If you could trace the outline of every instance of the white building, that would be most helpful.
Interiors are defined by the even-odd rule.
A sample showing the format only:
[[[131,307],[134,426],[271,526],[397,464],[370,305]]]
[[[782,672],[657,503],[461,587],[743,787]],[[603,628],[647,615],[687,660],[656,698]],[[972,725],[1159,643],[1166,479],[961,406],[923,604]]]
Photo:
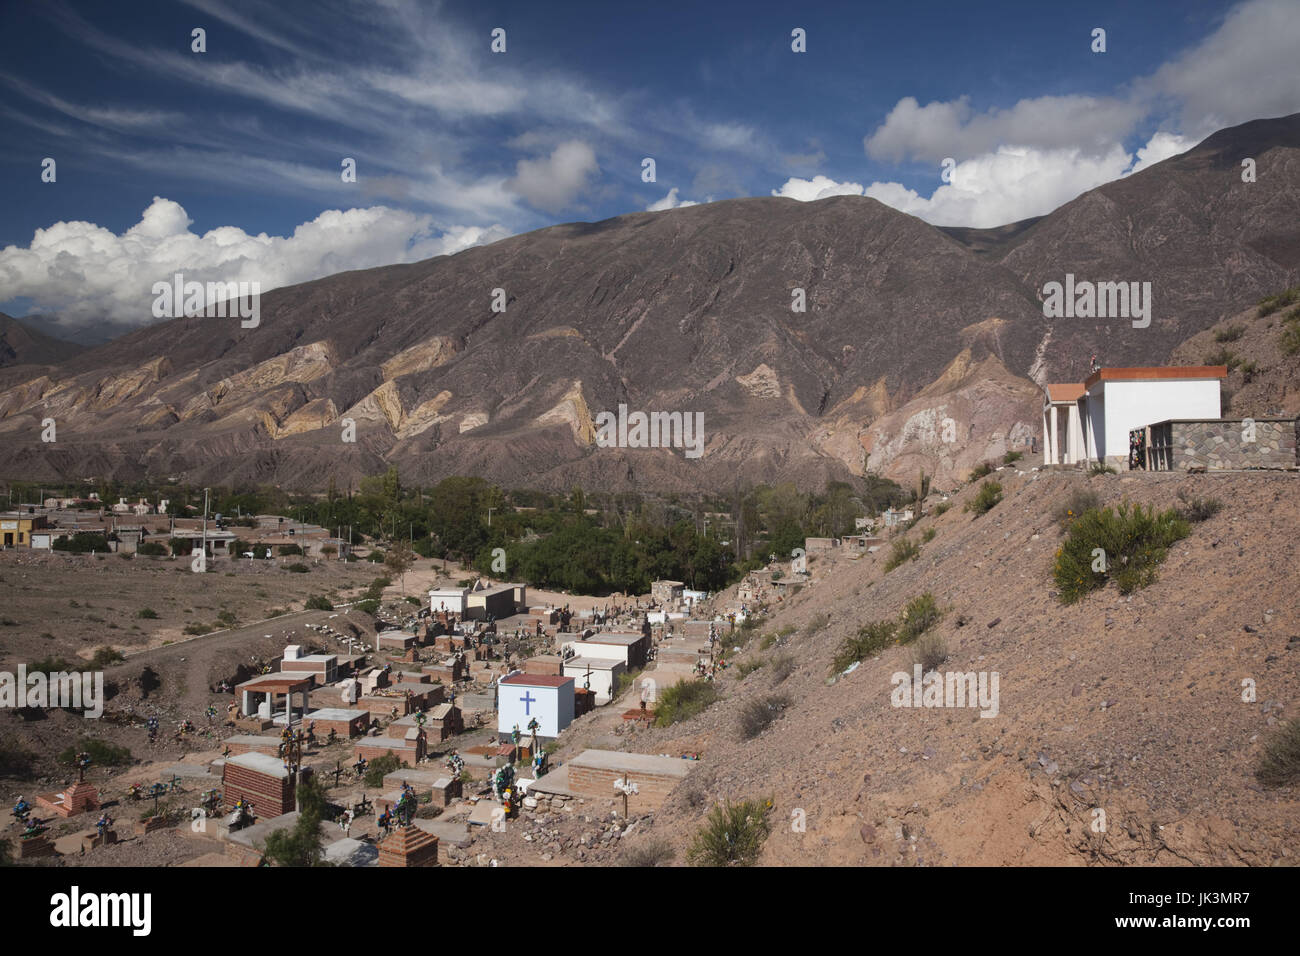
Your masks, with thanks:
[[[576,686],[587,687],[594,693],[596,705],[604,705],[612,699],[617,689],[619,679],[626,671],[626,664],[620,660],[581,656],[567,658],[562,665],[564,676],[573,678]]]
[[[1221,382],[1228,372],[1225,366],[1184,366],[1176,367],[1103,368],[1093,373],[1084,383],[1046,384],[1044,391],[1043,422],[1044,465],[1069,465],[1091,460],[1124,467],[1128,460],[1130,431],[1169,419],[1215,419],[1221,416]]]
[[[555,738],[573,721],[575,712],[575,682],[572,676],[515,673],[498,681],[498,733],[507,739],[517,725],[522,738],[529,738],[528,723],[535,718],[539,721],[538,737]]]
[[[466,610],[470,588],[441,588],[428,591],[430,611],[435,614],[442,611],[462,617]]]

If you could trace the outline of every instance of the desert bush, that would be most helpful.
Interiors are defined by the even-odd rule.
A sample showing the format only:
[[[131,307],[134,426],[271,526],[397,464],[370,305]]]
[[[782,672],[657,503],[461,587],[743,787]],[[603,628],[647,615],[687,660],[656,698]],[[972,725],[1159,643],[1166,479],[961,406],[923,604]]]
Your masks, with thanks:
[[[1300,718],[1294,718],[1281,727],[1265,741],[1256,772],[1257,779],[1266,786],[1285,786],[1300,781]]]
[[[1265,317],[1300,300],[1300,287],[1293,287],[1272,296],[1266,297],[1258,303],[1258,317]]]
[[[917,544],[905,538],[901,538],[894,541],[889,555],[884,566],[886,572],[892,571],[908,561],[915,560],[919,555],[920,550]]]
[[[755,671],[763,667],[764,663],[761,659],[755,658],[749,658],[741,661],[737,666],[737,672],[740,678],[743,679]]]
[[[141,609],[137,612],[136,617],[142,619],[157,619],[159,616],[157,612],[151,608],[147,607]]]
[[[863,626],[854,634],[846,637],[838,647],[832,659],[832,673],[840,673],[853,664],[877,654],[897,641],[897,623],[891,620],[880,620]]]
[[[137,553],[143,556],[152,556],[163,557],[168,556],[169,552],[167,547],[160,542],[152,541],[140,543],[137,547]]]
[[[1242,364],[1242,359],[1229,349],[1223,348],[1207,356],[1205,360],[1205,365],[1221,365],[1226,366],[1229,371],[1232,371]]]
[[[675,851],[665,838],[648,838],[635,843],[631,846],[624,845],[619,860],[620,867],[649,868],[662,866],[672,861],[675,856]]]
[[[1244,327],[1237,325],[1231,325],[1215,331],[1213,340],[1217,343],[1227,343],[1236,341],[1241,338],[1244,331]]]
[[[188,635],[204,635],[209,633],[215,629],[214,625],[210,625],[199,622],[193,622],[186,625],[183,632]]]
[[[323,595],[312,595],[305,600],[304,609],[309,610],[333,611],[334,605]]]
[[[384,776],[398,770],[401,766],[401,762],[396,754],[385,754],[368,761],[364,777],[364,782],[367,787],[378,787],[382,786]]]
[[[999,503],[1002,499],[1002,487],[998,481],[983,481],[976,495],[965,504],[965,511],[973,512],[976,517],[985,514]]]
[[[59,763],[74,767],[77,754],[83,752],[90,755],[93,765],[102,766],[122,766],[130,763],[132,759],[130,750],[95,738],[83,737],[74,745],[67,748],[58,754],[57,759]]]
[[[110,646],[104,646],[97,649],[91,659],[90,664],[92,669],[99,670],[120,662],[125,659],[123,654]]]
[[[1108,508],[1087,511],[1071,523],[1066,540],[1056,554],[1053,573],[1062,603],[1071,604],[1113,579],[1123,595],[1154,583],[1157,567],[1166,558],[1168,547],[1191,532],[1188,523],[1172,508],[1162,512],[1124,503],[1116,510]],[[1104,570],[1093,570],[1095,563],[1103,560]],[[1098,548],[1102,553],[1099,559],[1093,555]]]
[[[809,637],[826,627],[830,620],[829,614],[822,612],[818,612],[808,621],[803,630],[803,636]]]
[[[768,813],[771,807],[771,800],[763,801],[746,801],[734,804],[729,802],[713,808],[704,827],[696,834],[687,850],[687,861],[696,866],[746,866],[754,864],[770,831]]]
[[[300,556],[304,553],[300,545],[294,544],[287,544],[285,545],[279,545],[277,549],[278,554],[282,556]]]
[[[942,618],[942,613],[933,595],[928,591],[910,600],[902,613],[898,631],[898,643],[908,644],[915,640],[936,624]]]
[[[1176,509],[1180,517],[1190,523],[1198,523],[1214,517],[1222,508],[1222,502],[1214,498],[1191,497],[1183,490],[1178,493],[1179,504]]]
[[[742,739],[749,740],[761,734],[791,703],[791,699],[783,695],[768,695],[745,702],[740,711],[740,726]]]
[[[1097,509],[1100,505],[1100,496],[1094,491],[1084,486],[1075,486],[1071,490],[1067,498],[1058,505],[1053,514],[1053,519],[1063,531],[1075,520],[1085,512]]]
[[[783,681],[792,674],[796,666],[796,660],[791,654],[783,654],[772,659],[771,666],[771,672],[774,678],[774,683],[779,683]]]
[[[232,611],[228,609],[224,609],[217,614],[217,623],[226,628],[232,628],[238,625],[238,619],[236,614]]]
[[[947,512],[951,508],[952,504],[951,501],[944,501],[935,505],[931,512],[935,517],[940,516]]]
[[[1002,461],[1004,465],[1011,465],[1023,458],[1023,453],[1019,451],[1008,451],[1003,456]]]
[[[921,534],[922,543],[928,543],[933,540],[937,533],[936,529],[932,528],[928,528]]]
[[[1258,364],[1254,361],[1244,362],[1239,368],[1242,374],[1243,384],[1250,384],[1254,379],[1258,371]]]
[[[702,678],[689,681],[682,681],[660,692],[655,707],[655,726],[666,727],[676,723],[688,720],[702,712],[719,698],[718,690],[713,683]]]
[[[946,642],[942,636],[937,634],[926,634],[920,638],[912,648],[912,659],[914,663],[922,666],[924,673],[935,669],[947,659],[948,653]]]
[[[970,473],[968,480],[975,481],[986,477],[993,472],[994,468],[993,464],[989,461],[985,461],[976,466]]]
[[[358,610],[372,615],[375,614],[379,606],[379,601],[371,598],[367,598],[354,603],[353,607]]]
[[[1284,325],[1280,342],[1280,348],[1284,355],[1293,356],[1300,353],[1300,322],[1289,321]]]
[[[1117,474],[1116,469],[1110,465],[1099,461],[1094,461],[1089,465],[1088,474],[1092,476],[1107,474]]]
[[[759,649],[765,651],[771,648],[777,641],[777,635],[773,633],[770,633],[763,635],[759,642]]]

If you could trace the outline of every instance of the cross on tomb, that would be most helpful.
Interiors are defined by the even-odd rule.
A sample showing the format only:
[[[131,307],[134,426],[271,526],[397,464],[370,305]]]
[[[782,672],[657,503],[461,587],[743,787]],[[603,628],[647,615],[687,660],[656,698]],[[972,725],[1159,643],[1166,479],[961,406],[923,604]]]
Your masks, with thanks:
[[[537,699],[532,697],[530,691],[526,691],[525,695],[519,698],[525,705],[526,716],[530,715],[530,704],[537,701]]]

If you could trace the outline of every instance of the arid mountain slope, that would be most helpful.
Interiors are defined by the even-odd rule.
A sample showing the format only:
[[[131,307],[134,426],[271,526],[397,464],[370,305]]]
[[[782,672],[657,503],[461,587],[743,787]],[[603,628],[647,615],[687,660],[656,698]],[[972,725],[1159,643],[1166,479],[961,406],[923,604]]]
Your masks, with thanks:
[[[474,473],[515,486],[691,489],[762,480],[811,484],[872,469],[909,478],[922,461],[948,479],[991,449],[1017,443],[1037,428],[1037,400],[1029,381],[1080,377],[1092,351],[1108,365],[1160,363],[1188,336],[1300,278],[1300,115],[1227,129],[1186,154],[1090,192],[1043,219],[992,230],[940,230],[864,197],[838,197],[808,204],[777,198],[747,199],[554,227],[426,262],[343,274],[263,295],[259,326],[245,329],[233,318],[183,318],[152,326],[28,375],[0,377],[0,427],[14,452],[7,474],[26,477],[183,476],[195,481],[266,482],[314,488],[399,464],[408,480],[427,482],[454,473]],[[1044,319],[1038,290],[1067,272],[1095,280],[1151,281],[1156,306],[1150,329],[1132,329],[1126,320]],[[596,448],[594,419],[624,402],[634,411],[702,412],[707,442],[703,458],[687,459],[680,450]],[[949,407],[964,449],[926,447],[913,420]],[[1258,163],[1258,182],[1242,184],[1236,155],[1248,153]],[[49,416],[59,423],[58,443],[40,442],[39,422]],[[345,419],[356,423],[356,443],[342,442]],[[807,311],[791,311],[801,289]]]
[[[1300,808],[1295,789],[1263,789],[1252,775],[1263,739],[1293,714],[1300,687],[1300,603],[1287,573],[1297,560],[1296,474],[1082,476],[1063,473],[1019,474],[1006,468],[996,474],[1006,499],[981,518],[961,510],[975,488],[968,485],[945,515],[924,518],[908,535],[921,544],[920,558],[885,574],[886,549],[859,560],[818,558],[812,566],[815,582],[779,606],[760,631],[796,630],[785,645],[761,651],[757,637],[731,663],[753,658],[767,663],[741,680],[733,666],[722,684],[724,699],[685,724],[620,738],[617,747],[650,753],[701,753],[701,763],[658,815],[648,833],[677,845],[677,860],[715,802],[772,797],[772,833],[761,856],[764,864],[921,865],[982,864],[1295,864]],[[1075,485],[1086,485],[1110,505],[1125,499],[1168,508],[1181,490],[1220,499],[1225,507],[1172,550],[1154,585],[1125,599],[1111,586],[1070,607],[1055,599],[1050,571],[1061,537],[1051,516]],[[827,686],[831,657],[839,642],[868,621],[897,616],[908,600],[929,590],[946,611],[937,627],[950,655],[940,670],[1000,672],[999,715],[982,719],[974,709],[891,707],[892,674],[913,669],[909,648],[893,647]],[[738,724],[741,706],[767,694],[785,695],[790,704],[760,737],[744,741]],[[775,680],[771,660],[792,653],[798,665],[785,681]],[[791,828],[794,810],[806,813],[806,833]],[[1256,699],[1243,701],[1243,679],[1254,681]],[[1093,831],[1096,808],[1105,810],[1105,832]],[[581,721],[565,753],[581,750]]]

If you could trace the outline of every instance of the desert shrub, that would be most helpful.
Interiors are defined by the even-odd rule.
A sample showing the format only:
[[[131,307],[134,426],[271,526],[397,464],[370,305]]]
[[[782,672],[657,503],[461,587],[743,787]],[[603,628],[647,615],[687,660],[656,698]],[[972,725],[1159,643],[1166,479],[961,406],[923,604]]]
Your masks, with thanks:
[[[1088,474],[1092,476],[1106,474],[1117,474],[1116,469],[1110,465],[1099,461],[1093,461],[1088,470]]]
[[[1256,772],[1257,779],[1266,786],[1285,786],[1300,781],[1300,718],[1294,718],[1281,727],[1265,741]]]
[[[646,838],[629,847],[624,845],[619,858],[619,865],[623,867],[650,868],[665,865],[675,857],[675,852],[671,845],[664,838]]]
[[[737,666],[737,673],[742,680],[750,674],[764,666],[764,662],[761,659],[753,658],[741,661]]]
[[[48,674],[76,670],[71,663],[61,656],[50,655],[45,658],[29,662],[26,669],[30,673],[40,672]]]
[[[268,835],[262,848],[265,858],[278,866],[305,867],[320,865],[323,855],[323,844],[319,829],[326,805],[324,790],[315,778],[309,778],[298,785],[297,791],[300,809],[298,820],[292,829],[277,829]]]
[[[1053,571],[1061,602],[1068,604],[1075,603],[1088,593],[1114,579],[1123,595],[1154,583],[1157,567],[1166,558],[1168,547],[1191,532],[1188,523],[1172,508],[1160,513],[1125,503],[1116,510],[1108,508],[1087,511],[1071,523],[1066,539],[1056,556]],[[1099,564],[1105,570],[1094,570],[1094,564]],[[1100,556],[1093,556],[1098,548],[1102,552]]]
[[[312,595],[306,599],[304,606],[305,610],[313,610],[332,611],[334,608],[333,604],[323,595]]]
[[[976,466],[970,473],[968,480],[975,481],[986,477],[993,472],[994,468],[993,464],[989,461],[985,461]]]
[[[93,765],[102,766],[122,766],[130,763],[132,759],[130,750],[95,738],[83,737],[74,745],[67,748],[58,754],[57,759],[59,763],[70,766],[75,765],[77,753],[84,752],[90,755]]]
[[[933,540],[937,533],[936,529],[932,528],[928,528],[921,534],[922,543],[928,543]]]
[[[655,726],[666,727],[676,723],[688,720],[702,712],[719,698],[718,690],[713,683],[702,678],[689,681],[682,681],[660,692],[655,707]]]
[[[819,612],[812,617],[803,628],[803,636],[809,637],[826,627],[830,620],[829,614],[823,612]]]
[[[300,556],[304,553],[301,547],[296,544],[279,545],[277,549],[279,555],[284,556]]]
[[[1097,509],[1100,505],[1100,497],[1094,490],[1081,486],[1075,486],[1071,490],[1067,498],[1058,505],[1053,514],[1053,519],[1063,531],[1083,513]]]
[[[24,776],[31,771],[34,759],[33,754],[16,741],[0,736],[0,775],[7,776]]]
[[[796,660],[791,654],[783,654],[772,659],[770,668],[774,678],[774,683],[779,683],[783,681],[792,674],[796,666]]]
[[[1213,340],[1217,343],[1227,343],[1236,341],[1241,338],[1244,331],[1244,327],[1237,325],[1231,325],[1215,331]]]
[[[1205,365],[1221,365],[1226,366],[1229,371],[1232,371],[1242,364],[1243,360],[1230,350],[1223,348],[1207,356],[1205,360]]]
[[[156,619],[160,616],[154,609],[147,607],[141,609],[137,612],[136,617],[142,619]]]
[[[397,770],[401,767],[401,762],[395,754],[385,754],[369,761],[364,776],[364,782],[367,787],[381,787],[384,776]]]
[[[772,803],[768,801],[746,801],[734,804],[729,802],[713,808],[704,827],[696,834],[687,850],[687,859],[692,865],[716,867],[727,866],[748,866],[754,864],[770,831],[768,815]]]
[[[140,543],[137,547],[137,553],[143,556],[150,556],[163,557],[168,556],[169,552],[167,547],[160,542],[152,541]]]
[[[898,631],[898,643],[908,644],[915,640],[935,625],[942,618],[942,613],[933,595],[928,591],[910,600],[902,613]]]
[[[232,610],[224,609],[217,614],[217,623],[226,628],[231,628],[237,626],[238,622],[237,616]]]
[[[1004,465],[1011,465],[1023,458],[1023,453],[1019,451],[1008,451],[1003,456],[1002,461]]]
[[[123,654],[114,648],[108,646],[104,646],[97,649],[91,659],[90,664],[92,669],[99,670],[120,662],[125,659]]]
[[[894,541],[884,567],[885,572],[891,571],[909,561],[914,560],[919,556],[920,550],[917,544],[905,538],[901,538]]]
[[[923,636],[916,642],[912,649],[912,659],[915,664],[920,664],[924,672],[934,670],[947,659],[948,653],[946,641],[941,635],[931,633]]]
[[[1281,350],[1285,356],[1293,356],[1300,353],[1300,322],[1292,322],[1288,321],[1283,328],[1280,344]]]
[[[308,573],[310,569],[308,566],[300,562],[296,562],[286,566],[285,570],[294,573]]]
[[[1002,499],[1002,487],[998,481],[984,481],[975,496],[965,504],[965,511],[973,512],[976,517],[985,514],[999,503]]]
[[[86,532],[77,532],[69,536],[55,539],[52,546],[53,550],[74,553],[87,553],[93,551],[101,554],[109,549],[106,535],[102,533]]]
[[[372,615],[378,610],[379,605],[379,601],[371,598],[367,598],[353,603],[353,607],[356,609]]]
[[[935,505],[931,512],[935,517],[940,516],[947,512],[951,508],[952,504],[950,501],[944,501]]]
[[[1177,494],[1180,504],[1176,509],[1181,518],[1190,523],[1198,523],[1214,517],[1222,508],[1222,501],[1212,498],[1190,497],[1184,489]]]
[[[832,673],[840,673],[853,664],[877,654],[897,641],[897,623],[891,620],[880,620],[863,626],[856,633],[845,638],[838,647],[832,659]]]
[[[777,641],[777,635],[773,633],[770,633],[763,635],[759,642],[759,649],[765,651],[771,648]]]
[[[1258,364],[1254,361],[1244,362],[1239,368],[1242,374],[1243,384],[1250,384],[1254,379],[1258,371]]]
[[[1300,287],[1294,287],[1261,300],[1258,305],[1258,317],[1265,317],[1300,300]]]
[[[187,624],[183,631],[186,635],[204,635],[209,633],[216,628],[212,625],[206,624],[199,622],[195,622]]]
[[[768,695],[748,701],[742,706],[739,719],[742,739],[748,740],[758,736],[791,704],[791,699],[783,695]]]

